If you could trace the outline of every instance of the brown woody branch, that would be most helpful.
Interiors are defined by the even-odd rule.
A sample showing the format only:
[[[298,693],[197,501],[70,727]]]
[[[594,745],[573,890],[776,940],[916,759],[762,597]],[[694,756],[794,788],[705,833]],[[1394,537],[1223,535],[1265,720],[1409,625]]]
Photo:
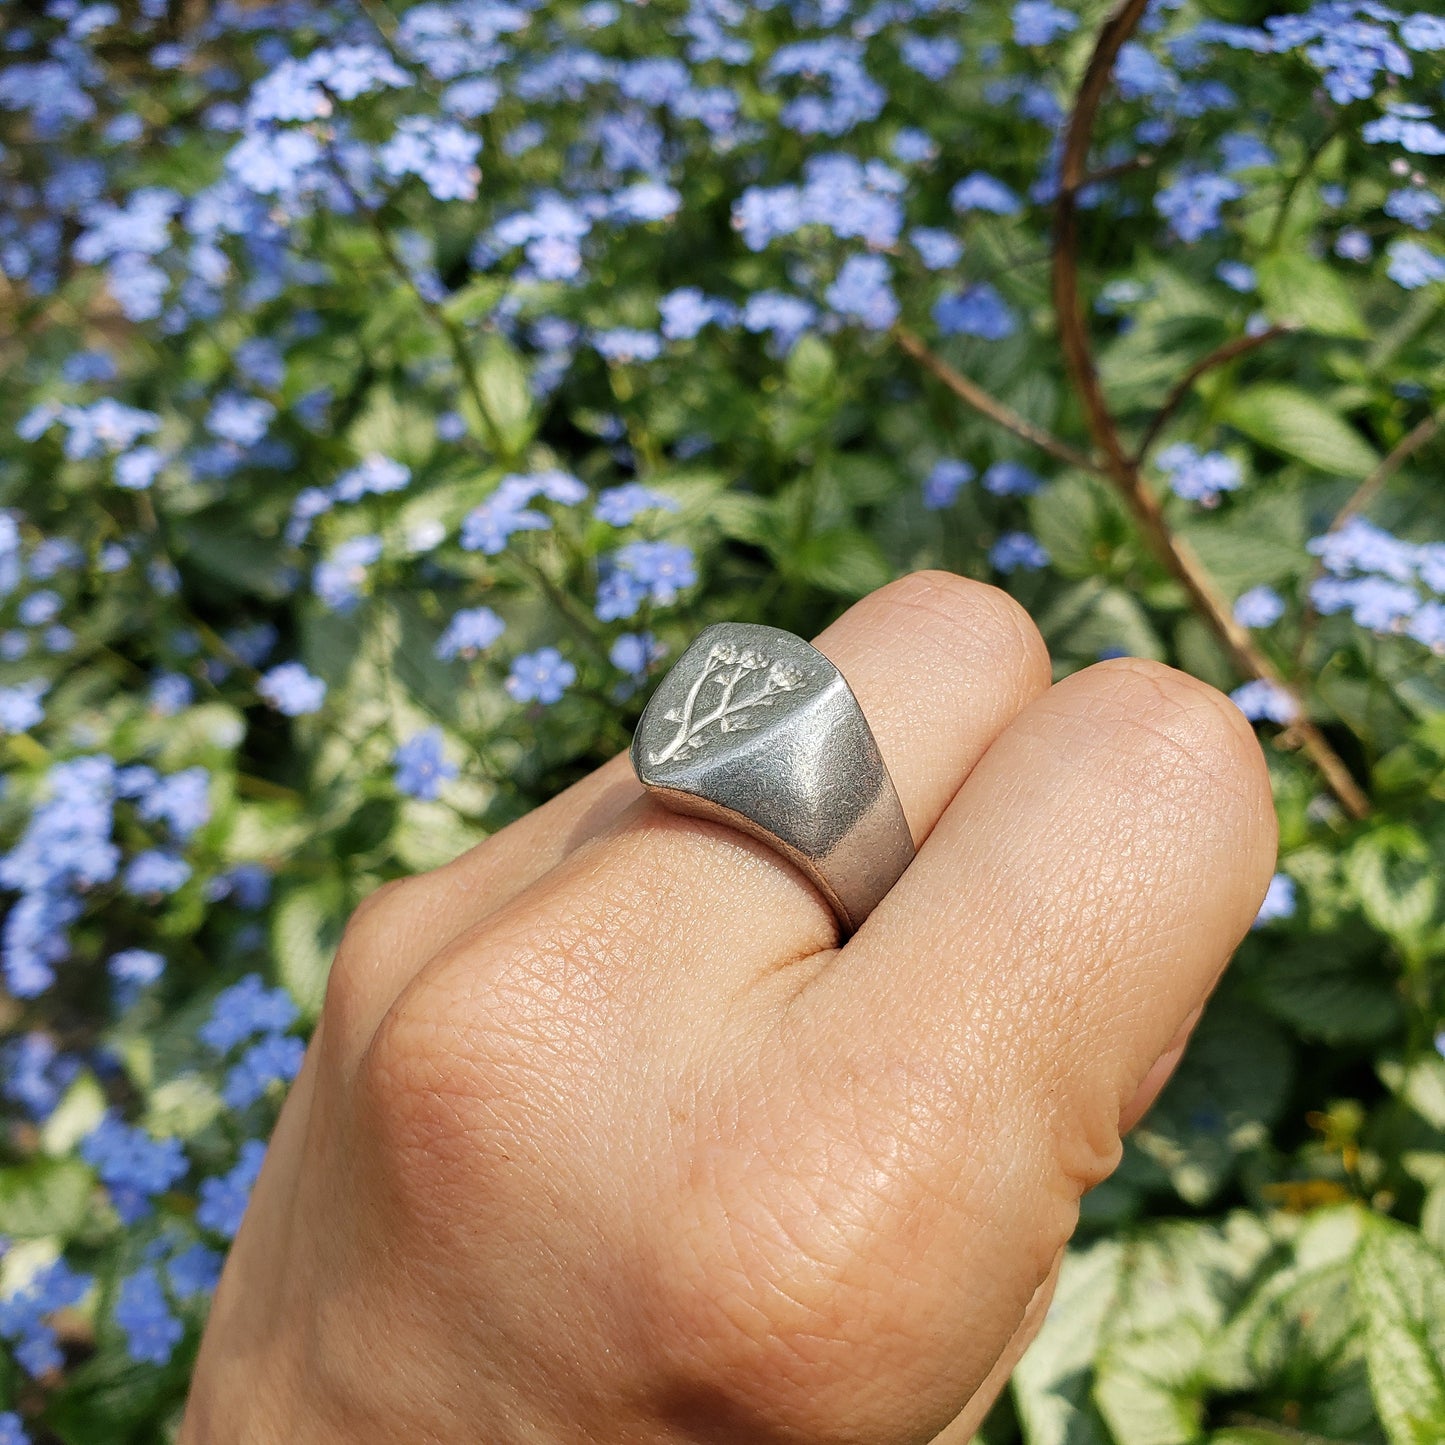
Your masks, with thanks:
[[[1182,405],[1198,380],[1207,373],[1263,346],[1281,336],[1294,333],[1300,328],[1292,324],[1273,325],[1258,333],[1237,338],[1223,344],[1194,364],[1171,390],[1155,415],[1132,456],[1135,468],[1142,466],[1154,444]]]
[[[962,401],[1003,428],[1069,466],[1102,476],[1105,472],[1098,462],[1079,452],[1051,433],[1017,413],[951,366],[935,353],[912,331],[900,325],[894,328],[894,339],[902,350],[930,372]]]
[[[1297,718],[1289,733],[1310,758],[1347,813],[1359,819],[1370,811],[1369,800],[1324,735],[1304,714],[1296,692],[1241,625],[1205,567],[1184,539],[1174,535],[1165,521],[1159,499],[1148,486],[1138,463],[1126,450],[1104,394],[1093,354],[1078,276],[1078,192],[1084,180],[1099,105],[1109,85],[1114,62],[1144,14],[1149,0],[1122,0],[1101,30],[1066,127],[1055,219],[1053,289],[1065,364],[1084,409],[1095,447],[1101,455],[1107,478],[1133,515],[1147,545],[1181,585],[1197,613],[1208,624],[1242,673],[1278,687],[1294,701]]]
[[[1360,484],[1338,511],[1327,529],[1327,535],[1338,532],[1349,519],[1367,510],[1387,483],[1409,458],[1428,444],[1441,431],[1442,421],[1438,414],[1431,414],[1419,423],[1392,448],[1375,468]]]

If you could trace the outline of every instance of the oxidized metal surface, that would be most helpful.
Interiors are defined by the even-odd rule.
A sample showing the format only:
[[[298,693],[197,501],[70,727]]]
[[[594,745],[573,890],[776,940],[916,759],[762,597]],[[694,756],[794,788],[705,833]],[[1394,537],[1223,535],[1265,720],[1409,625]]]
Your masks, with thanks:
[[[630,753],[639,780],[656,799],[675,811],[731,824],[773,847],[804,873],[831,905],[845,933],[856,929],[902,874],[916,852],[898,796],[858,702],[838,669],[806,641],[782,630],[759,625],[725,623],[706,628],[664,677],[640,720]]]

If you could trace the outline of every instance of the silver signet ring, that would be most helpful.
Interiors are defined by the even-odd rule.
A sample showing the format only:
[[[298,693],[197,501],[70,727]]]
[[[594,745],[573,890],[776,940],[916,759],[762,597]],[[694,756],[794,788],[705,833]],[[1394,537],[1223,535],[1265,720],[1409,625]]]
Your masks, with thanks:
[[[638,778],[652,796],[672,811],[728,824],[751,835],[783,855],[813,883],[832,908],[845,935],[856,930],[910,864],[916,852],[899,798],[862,710],[841,672],[811,644],[784,630],[755,624],[721,623],[703,631],[661,681],[637,726],[630,755]]]

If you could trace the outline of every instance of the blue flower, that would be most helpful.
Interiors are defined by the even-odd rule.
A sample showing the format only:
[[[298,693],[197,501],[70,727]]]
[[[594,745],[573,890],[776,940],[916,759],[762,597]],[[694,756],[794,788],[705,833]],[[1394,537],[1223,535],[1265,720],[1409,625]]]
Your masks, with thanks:
[[[1402,288],[1414,290],[1445,279],[1445,258],[1412,240],[1399,240],[1392,244],[1388,252],[1387,275]]]
[[[17,611],[18,620],[27,627],[38,627],[50,622],[59,614],[63,601],[56,592],[48,589],[41,589],[31,594],[22,601]]]
[[[289,662],[274,667],[261,677],[257,689],[261,697],[286,716],[296,717],[316,713],[323,704],[327,689],[325,682],[310,674],[299,662]]]
[[[1174,234],[1187,243],[1192,243],[1220,228],[1222,204],[1244,195],[1244,187],[1237,182],[1206,171],[1183,174],[1169,186],[1159,191],[1155,197],[1155,209],[1169,224]]]
[[[1445,204],[1435,192],[1421,185],[1392,191],[1387,197],[1383,208],[1386,214],[1418,230],[1429,230],[1435,218],[1445,211]]]
[[[52,1038],[36,1029],[0,1043],[0,1095],[22,1107],[32,1119],[41,1122],[48,1118],[79,1071],[79,1060],[61,1052]]]
[[[150,488],[168,460],[166,454],[153,446],[139,446],[116,457],[113,474],[116,486],[126,490],[145,490]]]
[[[615,328],[594,333],[592,340],[595,349],[607,360],[623,364],[656,360],[662,351],[662,338],[656,333],[633,328]]]
[[[150,849],[137,854],[125,868],[122,878],[123,890],[135,897],[153,900],[176,892],[189,880],[192,871],[190,864],[176,853],[161,849]]]
[[[1222,493],[1234,490],[1242,485],[1243,477],[1239,463],[1221,452],[1202,453],[1190,444],[1181,442],[1167,447],[1158,454],[1156,464],[1169,478],[1172,490],[1180,497],[1210,507],[1217,504]]]
[[[1015,531],[1002,535],[990,551],[989,560],[995,570],[1007,574],[1020,570],[1036,570],[1047,566],[1050,560],[1049,553],[1033,536],[1025,532]]]
[[[925,131],[910,127],[906,127],[897,132],[891,146],[892,153],[897,160],[905,164],[916,164],[925,163],[935,159],[938,153],[937,145]]]
[[[1291,877],[1282,873],[1275,873],[1272,877],[1252,927],[1256,929],[1275,921],[1292,917],[1296,910],[1296,885]]]
[[[987,468],[982,478],[982,487],[991,494],[997,496],[1029,496],[1039,491],[1043,485],[1043,479],[1023,464],[1007,460],[1001,460],[993,463]]]
[[[930,81],[942,81],[956,67],[962,57],[963,49],[960,43],[951,36],[943,35],[926,37],[905,34],[899,42],[900,55],[906,65]]]
[[[1277,164],[1277,157],[1258,136],[1241,132],[1232,132],[1221,137],[1219,144],[1222,165],[1225,172],[1231,174],[1244,170],[1270,167]]]
[[[152,1268],[144,1268],[122,1279],[118,1290],[114,1313],[116,1321],[124,1333],[128,1352],[132,1360],[155,1365],[167,1364],[184,1334],[183,1324],[171,1311],[157,1272]]]
[[[1215,273],[1222,282],[1231,289],[1242,294],[1251,293],[1257,289],[1257,277],[1253,267],[1239,261],[1223,261],[1215,268]]]
[[[804,135],[826,134],[834,136],[845,134],[862,122],[874,120],[880,114],[886,97],[884,91],[868,74],[862,63],[863,47],[858,40],[828,37],[782,45],[773,55],[763,74],[770,80],[785,76],[800,76],[823,83],[823,94],[802,93],[784,106],[780,118],[783,125]]]
[[[329,558],[317,564],[313,572],[312,585],[315,594],[325,607],[344,614],[354,607],[367,580],[367,569],[381,558],[383,543],[378,535],[364,535],[351,538],[339,544]]]
[[[586,488],[574,477],[564,472],[544,472],[533,474],[514,474],[503,477],[490,497],[467,514],[462,523],[460,543],[463,549],[495,556],[504,549],[509,538],[518,531],[550,529],[551,521],[545,514],[531,507],[530,503],[539,496],[563,505],[574,505],[586,496]]]
[[[1017,325],[1014,315],[998,291],[989,283],[983,281],[960,293],[953,293],[940,298],[933,307],[933,318],[943,336],[965,334],[988,340],[1000,340],[1012,334]]]
[[[663,653],[650,632],[620,634],[614,641],[609,651],[609,659],[613,666],[638,681],[644,677],[651,663]]]
[[[735,318],[736,312],[730,304],[707,296],[698,287],[682,287],[666,294],[659,299],[660,330],[663,337],[669,340],[687,340],[696,337],[705,325],[712,323],[730,324]]]
[[[165,967],[165,958],[155,951],[141,948],[130,948],[115,953],[107,960],[107,970],[116,988],[118,996],[123,1000],[131,1000],[143,988],[157,981],[163,974]]]
[[[1048,45],[1055,39],[1077,29],[1078,17],[1046,0],[1018,0],[1012,10],[1013,35],[1016,43],[1026,46]]]
[[[207,417],[206,426],[213,435],[242,447],[253,447],[263,439],[275,414],[275,406],[263,398],[248,396],[234,392],[225,392],[216,398]]]
[[[393,758],[396,771],[394,781],[398,790],[405,795],[427,801],[437,799],[442,784],[458,775],[458,766],[445,758],[443,733],[440,728],[432,727],[415,734],[396,748]]]
[[[982,171],[976,171],[954,185],[950,193],[949,200],[954,210],[961,213],[976,210],[1002,215],[1014,215],[1022,209],[1022,202],[1016,194],[1002,182]]]
[[[750,296],[744,306],[740,319],[744,330],[755,333],[770,333],[777,349],[783,352],[790,351],[798,338],[815,320],[816,310],[807,302],[799,298],[772,291],[762,291]]]
[[[0,1445],[31,1445],[30,1438],[25,1431],[21,1417],[14,1411],[0,1411]]]
[[[1334,244],[1334,253],[1342,259],[1360,262],[1370,259],[1373,253],[1373,243],[1365,232],[1357,228],[1346,228],[1339,233]]]
[[[1445,131],[1428,118],[1429,112],[1421,108],[1395,106],[1385,115],[1369,122],[1362,128],[1362,137],[1369,144],[1398,144],[1409,153],[1434,156],[1445,154]]]
[[[1291,694],[1277,684],[1266,679],[1254,679],[1236,688],[1228,696],[1250,721],[1269,721],[1283,726],[1295,721],[1299,713],[1298,706]]]
[[[664,542],[636,541],[625,545],[603,560],[601,581],[595,611],[600,620],[609,621],[632,617],[645,600],[658,605],[672,605],[681,590],[694,584],[697,580],[694,555],[687,545]]]
[[[926,268],[930,270],[946,269],[956,264],[963,254],[963,244],[950,232],[937,228],[917,227],[910,231],[908,237]]]
[[[139,1127],[128,1125],[109,1112],[80,1143],[80,1156],[95,1168],[100,1179],[109,1189],[114,1206],[124,1223],[133,1223],[149,1214],[152,1200],[175,1185],[187,1173],[188,1163],[180,1140],[175,1138],[155,1139]]]
[[[857,320],[865,329],[879,331],[888,329],[898,318],[899,306],[890,285],[891,275],[888,263],[882,257],[853,255],[845,261],[835,281],[826,290],[826,300],[838,315]]]
[[[174,837],[186,841],[209,820],[211,813],[209,797],[210,774],[203,766],[195,766],[176,773],[156,779],[139,799],[137,809],[139,816],[148,821],[160,821],[166,823]]]
[[[282,1033],[268,1033],[249,1046],[227,1074],[220,1094],[228,1107],[236,1110],[245,1109],[259,1100],[272,1083],[293,1080],[299,1071],[304,1057],[305,1046],[301,1039]]]
[[[1271,626],[1283,616],[1285,609],[1284,600],[1271,588],[1261,585],[1248,590],[1236,600],[1233,610],[1234,619],[1242,626],[1253,628],[1263,628]]]
[[[173,1293],[184,1300],[200,1295],[209,1296],[214,1292],[220,1276],[224,1258],[217,1252],[200,1243],[194,1243],[177,1253],[166,1264],[166,1275]]]
[[[199,1040],[217,1053],[225,1053],[259,1034],[284,1032],[296,1022],[298,1014],[295,1004],[285,990],[268,988],[258,974],[249,974],[217,995],[209,1018],[198,1030]]]
[[[598,519],[616,528],[630,525],[647,512],[654,510],[677,512],[681,505],[677,500],[637,482],[631,482],[605,489],[599,493],[593,515]]]
[[[189,678],[179,673],[162,673],[151,682],[148,692],[150,710],[157,716],[166,717],[174,716],[190,705],[194,698],[194,687]]]
[[[505,624],[492,609],[484,606],[460,610],[454,614],[435,646],[434,653],[439,660],[450,661],[459,657],[470,659],[494,644],[504,632]]]
[[[964,486],[972,480],[976,470],[967,462],[952,458],[943,458],[934,464],[923,484],[923,505],[930,510],[939,510],[951,506]]]
[[[330,495],[337,502],[355,502],[366,494],[383,495],[404,489],[411,481],[411,469],[398,461],[379,453],[370,453],[355,467],[342,474],[332,486]]]
[[[1445,652],[1445,603],[1431,600],[1420,606],[1409,620],[1405,627],[1405,634],[1436,653]]]
[[[26,732],[37,726],[44,720],[45,712],[41,700],[50,685],[43,679],[33,679],[24,683],[0,689],[0,734],[16,734]]]
[[[222,1175],[203,1180],[200,1185],[196,1220],[200,1227],[225,1238],[233,1238],[239,1229],[252,1190],[264,1162],[266,1146],[262,1140],[250,1140],[242,1145],[237,1162],[230,1171]]]
[[[436,200],[475,200],[480,177],[480,169],[476,162],[482,145],[481,138],[465,130],[455,122],[422,116],[408,116],[398,121],[392,137],[379,151],[378,159],[384,172],[394,180],[410,174],[418,175]]]
[[[546,706],[560,701],[565,692],[576,680],[576,669],[556,648],[550,646],[517,657],[505,682],[506,690],[513,699],[520,702],[536,702]]]

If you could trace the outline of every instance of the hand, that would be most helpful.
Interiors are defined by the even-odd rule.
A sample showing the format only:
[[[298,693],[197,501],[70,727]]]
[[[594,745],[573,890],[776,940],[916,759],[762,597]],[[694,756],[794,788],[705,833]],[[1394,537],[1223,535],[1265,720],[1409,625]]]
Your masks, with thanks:
[[[817,640],[859,696],[921,846],[917,860],[855,937],[839,949],[829,909],[788,864],[735,830],[670,815],[644,800],[623,757],[443,869],[383,888],[356,913],[337,956],[318,1033],[284,1112],[218,1294],[197,1367],[184,1443],[627,1442],[964,1442],[1040,1323],[1081,1196],[1118,1162],[1121,1136],[1166,1079],[1198,1010],[1255,913],[1274,864],[1275,832],[1267,773],[1250,728],[1210,687],[1152,662],[1109,661],[1052,686],[1045,647],[1022,609],[996,589],[935,572],[894,582],[855,606]]]

